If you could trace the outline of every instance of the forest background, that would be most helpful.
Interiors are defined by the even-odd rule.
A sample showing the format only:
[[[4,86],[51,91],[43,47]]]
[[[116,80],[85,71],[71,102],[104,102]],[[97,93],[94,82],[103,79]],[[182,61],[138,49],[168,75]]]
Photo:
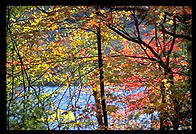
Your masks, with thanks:
[[[192,129],[192,7],[186,6],[8,6],[6,10],[6,88],[7,97],[6,124],[8,130],[115,130],[181,130]]]

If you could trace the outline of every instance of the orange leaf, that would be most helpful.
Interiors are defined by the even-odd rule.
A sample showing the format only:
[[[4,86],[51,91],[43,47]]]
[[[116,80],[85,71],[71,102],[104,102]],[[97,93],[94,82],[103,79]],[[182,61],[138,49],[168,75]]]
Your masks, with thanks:
[[[43,49],[40,45],[38,48],[39,51],[42,51]]]
[[[57,27],[57,25],[55,24],[51,26],[51,30],[54,31]]]
[[[86,26],[94,26],[98,27],[98,23],[92,20],[86,24],[88,25]]]

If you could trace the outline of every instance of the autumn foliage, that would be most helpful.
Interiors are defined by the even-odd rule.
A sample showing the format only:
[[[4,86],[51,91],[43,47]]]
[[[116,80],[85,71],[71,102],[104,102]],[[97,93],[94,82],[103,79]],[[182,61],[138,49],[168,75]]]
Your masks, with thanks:
[[[192,17],[192,8],[187,6],[172,6],[168,7],[160,6],[117,6],[105,7],[83,6],[26,6],[18,7],[9,6],[7,9],[7,34],[6,39],[7,43],[6,60],[7,73],[6,78],[7,106],[7,129],[12,130],[33,130],[37,129],[50,130],[93,130],[97,129],[114,130],[181,130],[192,129]]]

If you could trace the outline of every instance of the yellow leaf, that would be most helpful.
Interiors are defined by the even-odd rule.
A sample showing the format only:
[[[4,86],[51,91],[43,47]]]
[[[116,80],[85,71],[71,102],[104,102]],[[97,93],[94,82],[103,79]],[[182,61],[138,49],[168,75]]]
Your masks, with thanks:
[[[62,47],[58,47],[59,52],[60,51],[63,51],[63,48]]]
[[[10,19],[10,20],[15,22],[16,20],[13,18]]]
[[[31,25],[35,25],[34,26],[38,24],[34,22],[32,22]]]
[[[95,92],[99,91],[96,89],[98,88],[96,88],[91,89]]]
[[[92,14],[88,17],[93,17],[94,15],[94,13],[90,13]]]
[[[55,122],[55,118],[53,117],[49,117],[48,120],[50,122]]]
[[[110,63],[111,62],[108,62],[106,63],[107,67],[112,67]]]
[[[129,21],[131,21],[131,17],[129,16],[128,16],[125,18]]]
[[[171,87],[171,83],[168,83],[163,85],[166,87],[169,88]]]
[[[101,13],[103,14],[105,11],[104,10],[100,10]]]
[[[69,81],[65,81],[65,86],[69,86]]]
[[[39,23],[40,19],[35,19],[33,20],[37,23]]]
[[[163,79],[162,82],[166,83],[167,81],[167,79]]]
[[[69,111],[68,114],[63,114],[62,116],[65,118],[66,122],[72,121],[76,119],[76,118],[72,112],[73,111]]]
[[[171,20],[167,23],[171,25],[173,24],[173,20]]]
[[[73,111],[69,111],[68,116],[70,121],[71,120],[75,120],[75,117],[73,113],[71,112]]]
[[[164,17],[164,14],[162,12],[159,17],[161,19],[165,18]]]
[[[83,61],[86,62],[88,60],[85,58],[83,58]]]
[[[29,31],[29,27],[24,27],[23,32]]]
[[[45,121],[44,117],[42,116],[40,120],[43,122]]]

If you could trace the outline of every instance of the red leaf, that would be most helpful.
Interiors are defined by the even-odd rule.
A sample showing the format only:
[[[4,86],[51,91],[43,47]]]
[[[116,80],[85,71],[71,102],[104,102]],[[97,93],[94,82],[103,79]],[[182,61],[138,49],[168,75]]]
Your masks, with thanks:
[[[149,33],[146,33],[142,34],[146,37],[148,34]]]
[[[81,55],[84,55],[86,50],[85,49],[81,49]]]

